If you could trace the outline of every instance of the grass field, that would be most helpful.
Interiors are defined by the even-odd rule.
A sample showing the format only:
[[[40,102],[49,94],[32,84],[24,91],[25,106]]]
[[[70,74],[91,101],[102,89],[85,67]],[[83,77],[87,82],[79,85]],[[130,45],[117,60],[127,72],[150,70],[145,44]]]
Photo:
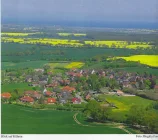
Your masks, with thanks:
[[[152,103],[154,102],[154,101],[147,99],[142,98],[137,96],[129,96],[131,97],[125,96],[109,95],[100,95],[101,98],[102,96],[102,98],[107,100],[108,102],[112,103],[117,107],[119,108],[117,109],[112,109],[111,119],[112,117],[114,120],[123,121],[125,120],[126,116],[125,116],[128,112],[130,108],[132,105],[136,105],[146,107]]]
[[[144,72],[148,72],[146,73],[152,74],[158,76],[158,71],[155,67],[155,70],[154,68],[144,67],[126,67],[122,68],[114,68],[120,71],[134,72],[137,72],[143,74]]]
[[[135,54],[135,50],[133,49],[129,49],[121,48],[123,49],[115,48],[110,48],[88,47],[77,48],[73,47],[54,47],[38,45],[25,44],[9,43],[3,43],[1,44],[2,62],[7,61],[11,62],[16,61],[31,61],[48,60],[52,60],[58,61],[56,60],[66,61],[70,59],[77,61],[81,61],[82,60],[91,58],[97,55],[104,55],[102,54],[109,56],[130,56],[131,54]],[[34,54],[27,56],[29,55],[19,56],[18,56],[14,53],[21,52],[25,52],[27,51],[34,52]],[[63,52],[63,55],[49,54],[43,54],[41,53],[46,51],[49,52]],[[12,53],[14,55],[5,55],[8,54]]]
[[[27,62],[20,62],[16,63],[12,62],[2,62],[1,69],[2,67],[2,70],[8,69],[12,69],[25,68],[42,68],[44,65],[45,64],[49,61],[29,61]]]
[[[13,105],[6,104],[2,104],[2,134],[127,134],[123,130],[109,126],[105,126],[101,125],[102,126],[97,125],[89,126],[85,126],[77,124],[73,118],[75,112],[65,111],[45,110],[37,110],[29,108]],[[84,120],[80,116],[79,120]]]
[[[5,84],[1,86],[1,92],[13,92],[16,88],[19,92],[23,92],[25,90],[32,90],[32,87],[28,86],[28,83],[12,83],[10,84]]]

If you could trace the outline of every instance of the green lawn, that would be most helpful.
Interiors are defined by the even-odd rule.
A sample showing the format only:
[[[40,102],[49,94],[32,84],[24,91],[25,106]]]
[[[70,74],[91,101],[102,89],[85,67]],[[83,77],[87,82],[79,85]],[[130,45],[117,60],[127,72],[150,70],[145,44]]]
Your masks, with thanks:
[[[2,114],[2,134],[123,134],[127,133],[120,129],[111,127],[109,126],[82,126],[78,124],[74,121],[73,116],[76,112],[65,111],[45,110],[37,110],[29,108],[13,105],[6,104],[2,104],[2,110],[1,108]]]

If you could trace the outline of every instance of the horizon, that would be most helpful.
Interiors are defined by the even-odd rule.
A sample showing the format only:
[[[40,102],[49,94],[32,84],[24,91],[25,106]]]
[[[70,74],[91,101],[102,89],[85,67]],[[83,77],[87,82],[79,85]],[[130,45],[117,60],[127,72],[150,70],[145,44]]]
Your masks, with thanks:
[[[82,1],[84,0],[69,0],[65,1],[61,0],[26,0],[28,1],[22,0],[16,0],[12,1],[6,0],[2,0],[2,12],[1,10],[2,15],[1,20],[2,24],[6,23],[25,24],[48,25],[74,26],[87,27],[95,27],[128,28],[158,28],[158,10],[157,12],[158,0],[134,0],[130,1],[124,0],[105,0],[107,1],[101,0],[99,1],[93,0],[93,2],[89,0]]]
[[[133,29],[131,28],[136,29],[158,29],[158,22],[150,22],[146,23],[142,22],[117,22],[119,21],[113,22],[115,21],[111,22],[107,21],[108,22],[97,22],[99,21],[92,22],[88,22],[82,21],[78,22],[74,21],[58,21],[50,22],[34,21],[20,21],[10,20],[6,20],[1,22],[2,25],[9,24],[18,25],[35,26],[53,26],[70,27],[75,27],[92,28],[116,28]]]

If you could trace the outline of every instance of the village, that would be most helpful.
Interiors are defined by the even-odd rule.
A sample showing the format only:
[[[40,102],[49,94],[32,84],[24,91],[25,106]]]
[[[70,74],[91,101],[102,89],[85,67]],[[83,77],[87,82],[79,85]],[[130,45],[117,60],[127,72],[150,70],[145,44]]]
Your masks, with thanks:
[[[17,97],[11,100],[22,102],[20,103],[28,103],[32,104],[35,102],[42,104],[64,104],[68,103],[73,104],[79,104],[88,102],[90,100],[98,100],[97,96],[102,94],[122,96],[135,96],[137,91],[142,91],[146,89],[157,89],[158,87],[154,81],[157,77],[150,74],[149,76],[147,73],[142,74],[125,72],[121,71],[115,71],[111,69],[94,70],[94,69],[90,70],[78,69],[74,68],[69,70],[65,70],[64,74],[58,73],[53,74],[53,72],[48,71],[48,68],[44,68],[34,69],[28,73],[23,73],[20,76],[22,80],[20,81],[23,82],[28,83],[28,87],[31,87],[35,90],[26,90],[22,93],[17,93],[18,95]],[[1,96],[4,102],[8,102],[12,97],[13,93],[7,92],[3,92]],[[10,72],[5,74],[5,77],[9,77],[13,82],[16,82],[17,75]]]

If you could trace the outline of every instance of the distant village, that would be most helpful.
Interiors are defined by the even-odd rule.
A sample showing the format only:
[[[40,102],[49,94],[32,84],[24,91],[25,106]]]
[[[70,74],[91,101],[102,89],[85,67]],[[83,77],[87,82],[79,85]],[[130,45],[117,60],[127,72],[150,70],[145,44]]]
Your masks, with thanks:
[[[68,103],[77,104],[81,104],[82,102],[86,102],[93,99],[96,99],[97,96],[101,94],[114,94],[118,96],[135,96],[134,91],[147,89],[158,89],[158,85],[154,82],[155,76],[146,74],[130,73],[129,72],[117,71],[117,72],[110,69],[97,70],[93,70],[75,69],[75,68],[65,72],[64,74],[60,73],[53,74],[53,72],[45,72],[45,69],[34,69],[31,74],[22,73],[20,82],[28,83],[28,87],[34,88],[34,90],[26,90],[19,96],[17,100],[24,103],[33,103],[40,100],[44,104],[57,104],[55,103],[62,104]],[[12,93],[8,92],[5,92],[0,95],[6,102],[12,97]],[[5,76],[14,82],[16,82],[16,75],[12,74],[8,72]],[[5,79],[2,80],[5,81]]]

